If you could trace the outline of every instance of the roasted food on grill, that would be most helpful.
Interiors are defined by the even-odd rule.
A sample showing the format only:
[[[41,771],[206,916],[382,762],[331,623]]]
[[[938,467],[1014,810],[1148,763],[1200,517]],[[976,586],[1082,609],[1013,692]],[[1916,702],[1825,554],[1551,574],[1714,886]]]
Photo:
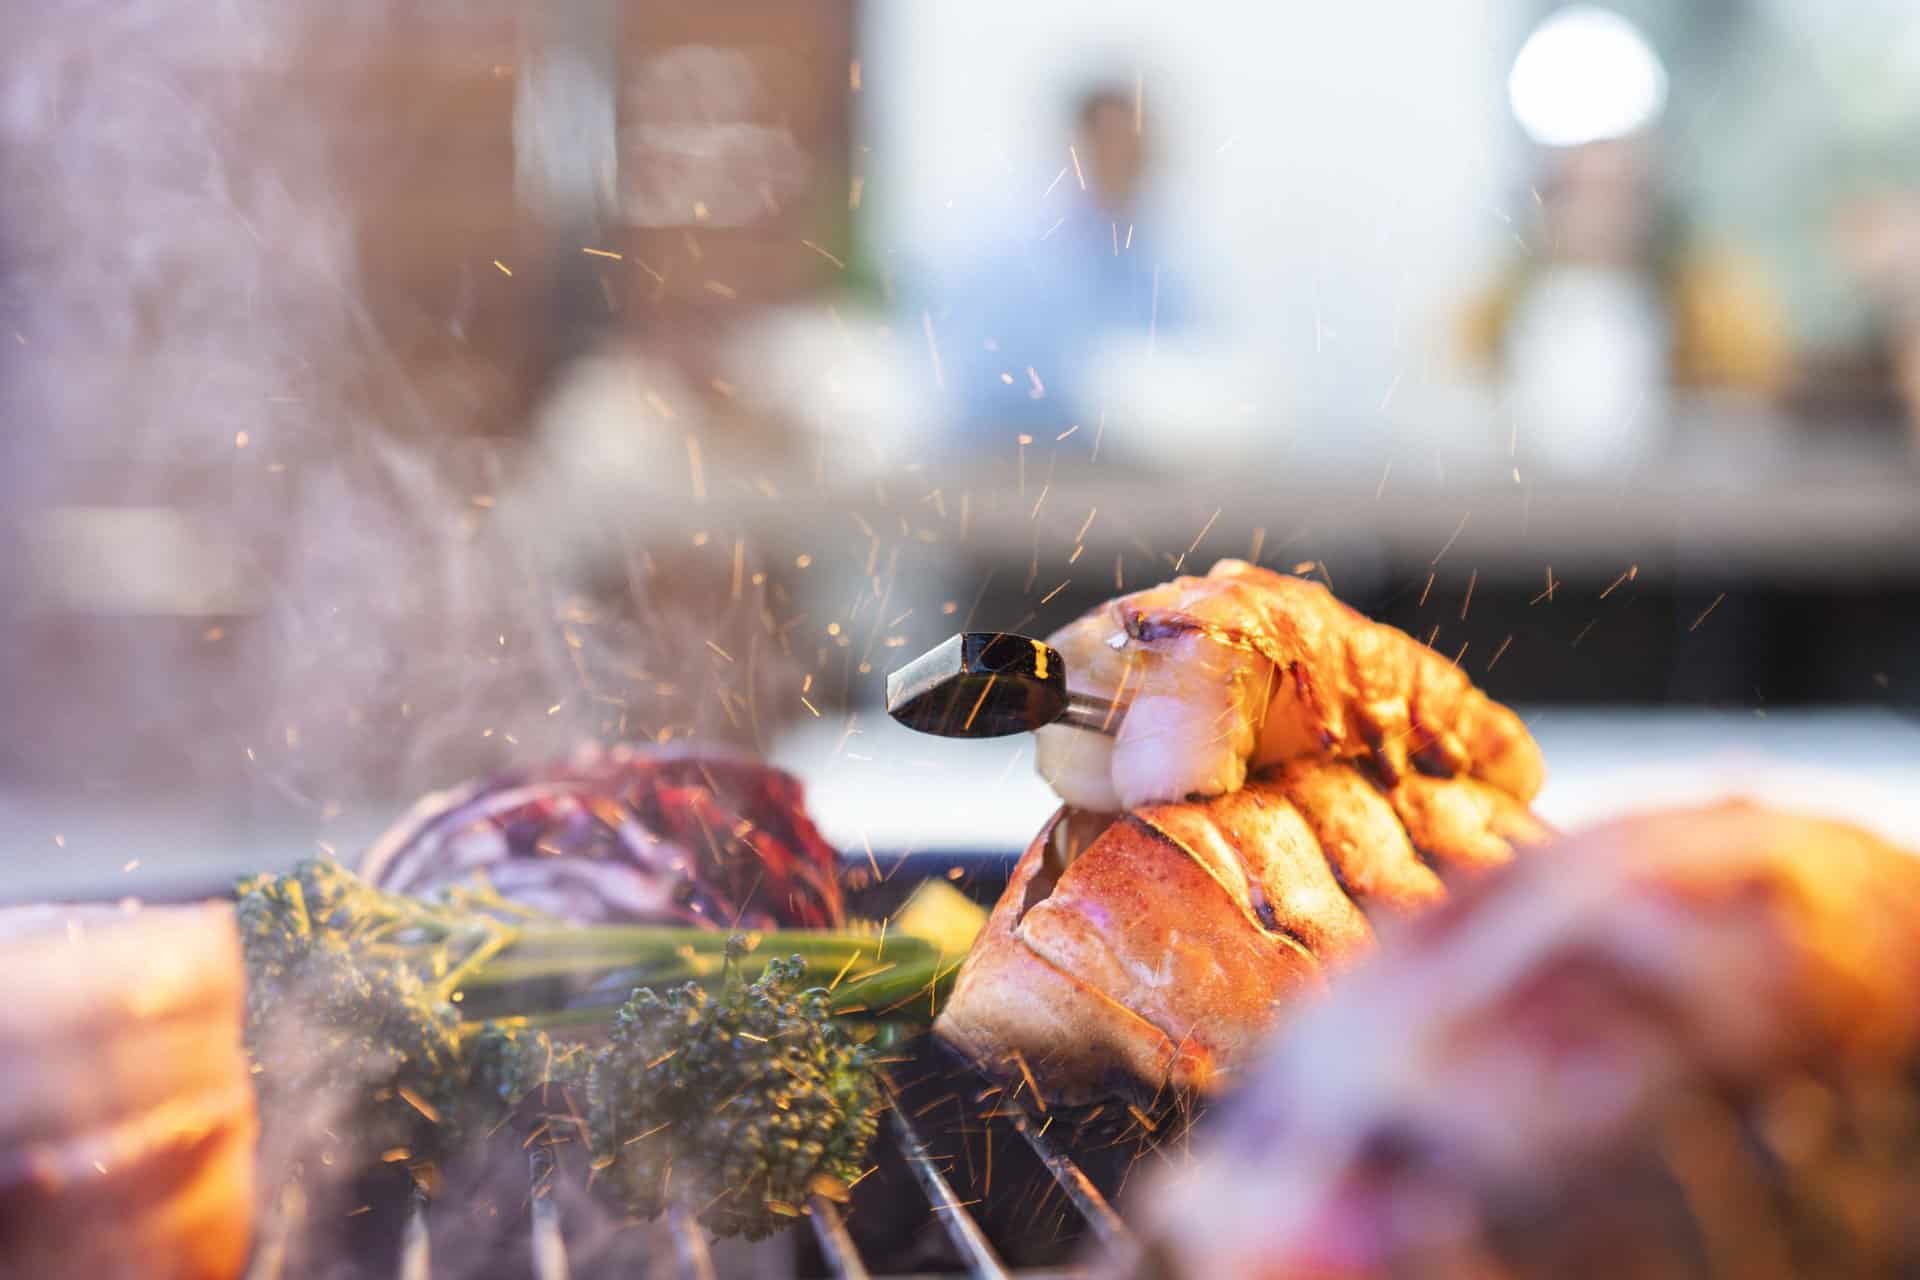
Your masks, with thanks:
[[[1532,800],[1544,779],[1540,752],[1517,715],[1479,692],[1455,664],[1394,628],[1373,622],[1338,601],[1324,586],[1233,560],[1222,560],[1204,577],[1185,577],[1113,600],[1052,635],[1050,642],[1065,657],[1070,690],[1131,703],[1112,738],[1056,724],[1037,731],[1038,769],[1069,806],[1109,811],[1236,790],[1251,769],[1305,755],[1364,760],[1390,785],[1410,773],[1479,778],[1524,803]]]
[[[700,1039],[703,1010],[729,1025],[714,1030],[741,1071],[761,1081],[755,1099],[785,1088],[784,1117],[766,1116],[768,1130],[806,1121],[785,1136],[801,1142],[829,1127],[791,1080],[834,1056],[824,1048],[844,1031],[823,1025],[829,1013],[847,1019],[884,1018],[898,1025],[926,1019],[956,965],[955,944],[915,933],[933,921],[953,929],[965,915],[918,893],[888,932],[871,925],[845,931],[793,930],[745,933],[671,926],[581,926],[540,919],[478,887],[434,903],[374,888],[330,860],[316,858],[283,875],[261,874],[240,884],[236,911],[247,969],[246,1041],[267,1124],[265,1150],[271,1174],[297,1162],[352,1174],[380,1153],[402,1150],[422,1159],[457,1158],[510,1118],[519,1099],[573,1057],[567,1043],[619,1037],[639,1010],[661,1008],[655,992],[674,1000],[673,1028]],[[742,1147],[758,1147],[765,1136],[730,1102],[724,1113]],[[752,1162],[705,1131],[704,1159]],[[778,1010],[781,1035],[747,1035]],[[661,1022],[649,1062],[673,1047]],[[702,1172],[689,1157],[680,1161],[683,1186]],[[780,983],[746,982],[779,963]],[[646,1077],[664,1089],[680,1068]],[[639,1072],[630,1056],[622,1056],[616,1074]],[[637,1110],[630,1100],[610,1112],[619,1120]],[[654,1147],[677,1149],[692,1128]],[[753,1216],[751,1207],[735,1203],[733,1221]]]
[[[587,1100],[586,1133],[604,1189],[630,1214],[652,1218],[677,1197],[717,1234],[760,1238],[793,1224],[814,1194],[840,1201],[870,1165],[868,1153],[884,1103],[874,1066],[877,1050],[833,1015],[833,997],[824,988],[805,986],[805,968],[797,957],[771,962],[753,983],[736,967],[717,994],[688,984],[663,995],[638,991],[616,1017],[606,1045],[586,1053],[578,1093]]]
[[[366,853],[361,875],[380,888],[422,896],[484,876],[493,891],[550,915],[578,923],[627,922],[752,929],[838,927],[845,917],[835,854],[805,813],[802,785],[788,773],[733,756],[623,747],[587,747],[566,761],[470,783],[425,797]]]
[[[1436,779],[1409,772],[1383,788],[1356,764],[1302,758],[1257,774],[1242,789],[1201,802],[1149,805],[1117,817],[1063,809],[1029,846],[965,964],[935,1030],[989,1069],[1025,1070],[1053,1097],[1078,1100],[1131,1080],[1147,1087],[1210,1090],[1221,1086],[1292,1001],[1321,987],[1328,972],[1372,944],[1375,924],[1444,899],[1446,880],[1505,863],[1517,847],[1543,839],[1545,829],[1513,795],[1475,778]]]
[[[238,1275],[246,1260],[253,1204],[254,1102],[241,1045],[241,963],[229,909],[209,904],[191,908],[28,907],[0,911],[0,966],[8,976],[8,996],[0,1005],[0,1274],[74,1280],[221,1280]]]
[[[1134,1199],[1148,1246],[1127,1273],[1137,1277],[1912,1276],[1920,1267],[1913,1206],[1920,1201],[1920,860],[1855,828],[1736,803],[1621,821],[1558,844],[1430,916],[1288,1028],[1275,1052],[1249,1071],[1242,1094],[1210,1115],[1211,1137]]]

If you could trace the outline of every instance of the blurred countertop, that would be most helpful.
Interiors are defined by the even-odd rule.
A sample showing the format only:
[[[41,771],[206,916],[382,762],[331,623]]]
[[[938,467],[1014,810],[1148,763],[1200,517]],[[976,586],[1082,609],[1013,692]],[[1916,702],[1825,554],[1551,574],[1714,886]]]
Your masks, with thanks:
[[[1545,752],[1550,775],[1536,807],[1553,824],[1567,828],[1648,807],[1695,803],[1730,794],[1747,794],[1777,805],[1859,821],[1920,851],[1920,721],[1881,710],[1710,711],[1660,708],[1606,710],[1534,707],[1522,711]],[[855,858],[865,850],[1005,851],[1023,847],[1058,802],[1033,771],[1031,741],[1024,737],[973,743],[926,737],[871,713],[857,717],[850,734],[845,723],[809,728],[782,743],[776,758],[807,780],[810,807],[826,835]]]
[[[1854,819],[1920,850],[1920,722],[1878,710],[1714,711],[1668,709],[1578,710],[1543,707],[1525,711],[1548,757],[1551,777],[1537,807],[1551,821],[1567,827],[1636,809],[1745,792],[1779,805]],[[347,811],[323,821],[251,819],[197,805],[187,796],[163,802],[102,794],[0,792],[0,900],[138,895],[161,897],[215,891],[234,877],[331,849],[350,862],[397,813]],[[1054,807],[1051,795],[1032,771],[1032,747],[1025,737],[977,744],[914,735],[871,712],[808,725],[776,744],[774,759],[806,780],[810,807],[825,832],[851,859],[881,858],[911,850],[971,855],[1021,849]]]
[[[650,493],[648,518],[657,528],[739,528],[764,545],[859,550],[876,537],[928,556],[963,556],[980,563],[1025,564],[1031,555],[1063,563],[1083,544],[1088,564],[1172,562],[1185,550],[1188,565],[1264,547],[1267,563],[1309,558],[1473,565],[1486,574],[1535,577],[1549,564],[1559,573],[1615,574],[1632,564],[1710,569],[1783,585],[1920,579],[1920,469],[1902,446],[1836,433],[1787,439],[1759,430],[1705,440],[1662,459],[1603,475],[1553,475],[1483,452],[1466,457],[1416,445],[1392,451],[1364,467],[1293,457],[1282,447],[1173,466],[1103,457],[1089,463],[1090,440],[983,443],[963,457],[906,464],[883,474],[804,476],[770,494],[723,483],[696,498]]]

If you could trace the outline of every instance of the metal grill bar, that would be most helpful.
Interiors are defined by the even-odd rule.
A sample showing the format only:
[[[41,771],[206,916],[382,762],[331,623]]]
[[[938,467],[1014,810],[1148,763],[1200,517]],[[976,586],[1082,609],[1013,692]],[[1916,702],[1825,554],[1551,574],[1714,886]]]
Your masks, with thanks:
[[[715,1272],[706,1235],[693,1212],[676,1200],[668,1209],[668,1225],[673,1238],[679,1273],[685,1280],[715,1280]]]
[[[1007,1274],[996,1252],[932,1158],[890,1088],[890,1113],[898,1146],[928,1198],[935,1213],[971,1275],[982,1280],[1006,1280]]]
[[[275,1210],[268,1217],[247,1272],[247,1280],[278,1280],[283,1271],[288,1244],[305,1216],[306,1206],[305,1196],[297,1183],[290,1182],[283,1187]]]
[[[428,1219],[429,1198],[423,1188],[416,1184],[412,1191],[402,1241],[398,1271],[398,1280],[431,1280],[431,1255]]]
[[[533,1269],[537,1280],[569,1280],[570,1271],[557,1206],[552,1197],[552,1184],[555,1173],[552,1149],[538,1144],[530,1152],[529,1161],[531,1188],[531,1252]]]
[[[1103,1248],[1114,1250],[1131,1244],[1131,1234],[1104,1196],[1081,1168],[1046,1136],[1044,1124],[1036,1122],[1031,1114],[1022,1107],[1015,1116],[1014,1125],[1095,1234]]]
[[[884,1076],[895,1143],[969,1276],[979,1280],[1013,1280],[999,1254],[918,1132],[892,1080]],[[1048,1133],[1048,1125],[1018,1101],[1002,1100],[998,1114],[1010,1121],[1106,1252],[1124,1254],[1132,1244],[1131,1234],[1095,1183]],[[542,1144],[529,1151],[531,1263],[536,1280],[571,1280],[554,1179],[559,1176],[553,1148]],[[816,1195],[807,1203],[812,1227],[828,1270],[839,1280],[873,1280],[839,1205]],[[246,1280],[281,1280],[290,1241],[306,1216],[305,1200],[296,1185],[288,1185],[265,1226]],[[686,1204],[670,1204],[666,1221],[673,1244],[675,1271],[680,1280],[716,1280],[716,1271],[706,1233]],[[431,1280],[430,1198],[418,1184],[410,1194],[398,1260],[397,1280]],[[1054,1273],[1022,1271],[1019,1275],[1036,1277]]]
[[[833,1274],[841,1280],[869,1280],[869,1272],[836,1204],[817,1194],[810,1199],[810,1218],[824,1258]]]

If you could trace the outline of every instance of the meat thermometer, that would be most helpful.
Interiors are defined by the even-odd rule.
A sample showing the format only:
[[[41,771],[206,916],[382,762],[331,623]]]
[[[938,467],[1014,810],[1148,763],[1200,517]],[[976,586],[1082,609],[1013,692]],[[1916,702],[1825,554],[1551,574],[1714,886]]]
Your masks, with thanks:
[[[888,675],[886,704],[889,715],[905,726],[926,733],[955,738],[991,738],[1033,731],[1055,723],[1108,735],[1115,734],[1125,713],[1125,704],[1067,689],[1065,665],[1059,652],[1042,641],[1014,633],[964,631]]]

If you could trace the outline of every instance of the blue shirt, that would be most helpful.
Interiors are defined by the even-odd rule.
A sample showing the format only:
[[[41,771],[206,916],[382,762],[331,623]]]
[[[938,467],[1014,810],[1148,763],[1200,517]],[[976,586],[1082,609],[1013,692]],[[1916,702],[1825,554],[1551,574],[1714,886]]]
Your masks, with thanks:
[[[1142,336],[1170,331],[1186,319],[1169,271],[1152,248],[1144,227],[1116,218],[1077,189],[1052,223],[1017,237],[1005,250],[988,254],[926,301],[933,325],[953,444],[965,446],[1025,433],[1054,435],[1077,423],[1092,426],[1100,410],[1087,383],[1091,362],[1102,340],[1121,333]]]

